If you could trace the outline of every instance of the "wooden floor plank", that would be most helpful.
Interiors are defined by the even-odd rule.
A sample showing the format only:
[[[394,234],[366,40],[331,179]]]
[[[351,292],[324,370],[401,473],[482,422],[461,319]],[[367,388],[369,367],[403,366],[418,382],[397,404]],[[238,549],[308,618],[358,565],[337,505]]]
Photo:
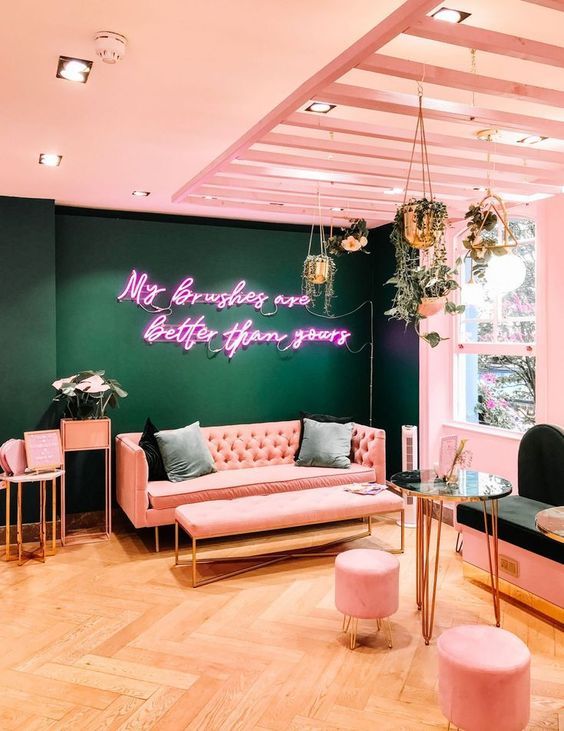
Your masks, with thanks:
[[[454,551],[455,531],[444,526],[434,640],[426,648],[420,633],[420,615],[414,604],[414,531],[406,530],[406,552],[400,559],[400,607],[392,619],[394,646],[389,650],[373,621],[359,621],[358,648],[350,652],[334,604],[334,559],[322,558],[289,561],[192,590],[188,568],[174,569],[170,538],[164,531],[162,552],[156,555],[143,537],[132,531],[114,533],[110,541],[63,549],[44,564],[0,565],[0,583],[7,620],[0,628],[0,729],[24,731],[182,731],[188,728],[209,731],[375,731],[420,731],[447,728],[437,703],[437,635],[455,625],[493,621],[491,597],[485,590],[463,580],[461,559]],[[554,625],[502,601],[502,625],[527,643],[532,653],[532,689],[530,731],[557,730],[564,721],[564,644]],[[378,539],[396,545],[398,528],[392,522],[378,526]],[[378,542],[364,539],[357,545],[376,546]]]

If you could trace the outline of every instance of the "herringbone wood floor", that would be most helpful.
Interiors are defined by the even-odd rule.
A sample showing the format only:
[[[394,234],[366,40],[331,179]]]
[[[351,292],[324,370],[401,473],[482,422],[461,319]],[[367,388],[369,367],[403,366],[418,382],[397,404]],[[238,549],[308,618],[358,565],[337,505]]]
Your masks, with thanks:
[[[387,650],[373,623],[359,623],[361,647],[349,652],[340,633],[341,619],[333,604],[332,559],[311,559],[288,562],[194,590],[189,585],[189,568],[172,569],[172,533],[162,536],[162,553],[152,553],[151,537],[123,531],[107,543],[68,547],[43,564],[1,565],[0,682],[0,729],[43,729],[154,729],[172,731],[184,729],[329,730],[409,730],[447,728],[436,702],[437,646],[424,647],[414,603],[414,535],[408,530],[406,552],[401,557],[400,609],[393,619],[394,649]],[[504,602],[502,625],[526,641],[532,652],[532,714],[529,729],[557,729],[563,721],[564,680],[562,639],[554,627]],[[454,554],[455,531],[445,526],[435,633],[455,624],[492,621],[490,596],[462,579],[460,558]],[[383,538],[395,544],[398,528],[391,523],[376,527],[374,543]]]

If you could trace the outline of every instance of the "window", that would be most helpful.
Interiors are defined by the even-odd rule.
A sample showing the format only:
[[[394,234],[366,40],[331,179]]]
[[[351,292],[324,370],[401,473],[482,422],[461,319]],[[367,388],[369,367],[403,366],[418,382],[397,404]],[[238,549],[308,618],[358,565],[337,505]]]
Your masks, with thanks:
[[[471,281],[470,259],[466,261],[463,270],[464,282],[461,286],[461,300],[467,306],[464,314],[457,318],[458,331],[455,340],[454,370],[455,420],[524,432],[535,423],[536,258],[535,223],[532,219],[516,218],[509,221],[509,225],[519,245],[504,256],[497,257],[494,266],[499,276],[494,278],[492,270],[487,276],[488,282]],[[522,284],[507,292],[506,272],[511,268],[521,270]],[[511,257],[517,257],[523,264],[518,263]],[[498,229],[497,236],[501,237],[502,232]]]

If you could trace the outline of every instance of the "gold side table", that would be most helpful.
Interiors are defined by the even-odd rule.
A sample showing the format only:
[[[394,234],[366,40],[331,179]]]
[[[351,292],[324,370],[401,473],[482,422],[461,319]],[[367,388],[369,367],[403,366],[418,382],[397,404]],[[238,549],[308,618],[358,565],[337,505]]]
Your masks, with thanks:
[[[483,508],[485,536],[487,546],[490,576],[496,626],[500,626],[499,557],[498,548],[498,499],[509,495],[513,489],[511,483],[504,478],[487,473],[468,470],[460,470],[456,484],[449,484],[437,477],[434,470],[419,470],[415,471],[396,473],[390,479],[390,484],[405,493],[417,497],[416,550],[416,603],[421,612],[422,634],[428,646],[433,633],[443,508],[445,501],[466,502],[481,502]],[[433,511],[435,502],[438,506],[436,537],[432,541]],[[490,502],[490,511],[486,510],[488,501]]]
[[[537,512],[535,519],[535,524],[538,530],[548,537],[559,542],[564,542],[564,506],[556,506]]]
[[[0,475],[0,479],[6,483],[6,540],[5,561],[11,561],[11,520],[10,501],[11,485],[15,485],[17,490],[16,540],[18,565],[22,564],[24,558],[35,558],[38,551],[40,552],[40,561],[45,562],[46,555],[54,555],[56,551],[57,488],[56,484],[57,479],[61,478],[61,491],[64,469],[41,473],[28,473],[20,475]],[[31,484],[39,484],[39,504],[40,510],[39,533],[39,546],[33,552],[24,552],[23,547],[22,499],[22,487]],[[51,483],[51,551],[47,553],[46,509],[47,505],[46,495],[47,489],[47,483]]]

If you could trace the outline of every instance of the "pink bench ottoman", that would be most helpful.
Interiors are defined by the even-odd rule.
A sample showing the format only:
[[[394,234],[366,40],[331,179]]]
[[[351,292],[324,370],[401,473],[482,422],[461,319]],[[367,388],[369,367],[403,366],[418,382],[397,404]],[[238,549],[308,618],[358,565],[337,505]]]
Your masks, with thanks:
[[[456,626],[444,632],[437,641],[439,660],[439,698],[441,710],[449,721],[465,731],[522,731],[528,724],[530,710],[530,653],[526,645],[516,636],[502,629],[483,625]]]
[[[192,564],[192,585],[196,586],[250,570],[288,558],[311,555],[306,548],[302,553],[292,551],[281,554],[264,554],[259,557],[265,560],[250,569],[242,569],[210,579],[199,580],[197,572],[197,544],[199,540],[335,522],[364,519],[368,530],[363,535],[371,534],[371,516],[392,513],[401,513],[401,545],[398,552],[404,552],[404,522],[403,499],[392,491],[386,490],[375,495],[364,495],[352,493],[339,486],[251,496],[229,500],[217,500],[189,504],[177,507],[175,511],[175,565]],[[180,526],[192,539],[192,560],[188,562],[180,561],[178,535]]]
[[[385,551],[369,549],[354,549],[339,554],[335,562],[335,601],[337,609],[344,615],[343,629],[346,633],[351,626],[350,639],[350,648],[354,649],[356,642],[358,619],[377,619],[378,630],[381,626],[381,620],[386,619],[388,638],[388,646],[392,648],[392,635],[389,617],[397,611],[399,603],[399,560]]]

